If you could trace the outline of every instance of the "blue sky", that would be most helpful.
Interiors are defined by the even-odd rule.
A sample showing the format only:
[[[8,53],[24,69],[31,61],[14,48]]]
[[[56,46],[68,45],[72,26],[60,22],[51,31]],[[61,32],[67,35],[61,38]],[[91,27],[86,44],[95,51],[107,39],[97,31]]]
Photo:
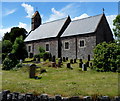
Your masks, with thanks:
[[[31,28],[31,17],[36,10],[38,10],[42,18],[42,23],[48,22],[54,20],[66,17],[66,15],[67,17],[69,14],[73,21],[74,20],[90,16],[98,15],[103,13],[102,8],[106,9],[105,10],[105,14],[109,23],[111,28],[113,28],[112,23],[113,19],[115,19],[115,18],[118,13],[118,3],[116,2],[2,2],[2,23],[0,31],[0,37],[2,37],[5,32],[10,31],[10,28],[15,27],[22,27],[26,29],[29,32]]]

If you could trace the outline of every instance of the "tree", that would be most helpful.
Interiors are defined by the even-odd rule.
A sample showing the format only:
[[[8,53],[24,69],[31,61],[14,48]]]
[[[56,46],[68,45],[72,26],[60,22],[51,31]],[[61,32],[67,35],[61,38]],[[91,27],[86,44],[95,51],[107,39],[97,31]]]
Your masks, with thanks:
[[[97,45],[94,50],[94,58],[93,63],[94,61],[94,67],[93,65],[94,69],[96,69],[98,71],[106,72],[107,71],[111,71],[116,72],[117,70],[117,68],[120,63],[120,53],[119,55],[120,51],[120,46],[116,43],[108,43],[104,42],[102,43]]]
[[[27,56],[27,52],[26,47],[24,43],[23,36],[21,36],[17,38],[16,39],[14,43],[13,48],[11,53],[15,54],[15,55],[18,60],[22,59],[23,61]]]
[[[113,26],[114,24],[115,28],[113,28],[114,34],[118,41],[120,41],[120,15],[118,15],[113,21]]]
[[[13,44],[15,40],[17,37],[23,36],[23,39],[25,39],[27,35],[26,36],[27,32],[24,28],[14,27],[10,29],[12,30],[8,33],[8,32],[4,35],[3,40],[8,40],[12,42]]]
[[[3,62],[8,53],[10,53],[12,49],[12,43],[8,40],[4,40],[2,43],[2,60]]]

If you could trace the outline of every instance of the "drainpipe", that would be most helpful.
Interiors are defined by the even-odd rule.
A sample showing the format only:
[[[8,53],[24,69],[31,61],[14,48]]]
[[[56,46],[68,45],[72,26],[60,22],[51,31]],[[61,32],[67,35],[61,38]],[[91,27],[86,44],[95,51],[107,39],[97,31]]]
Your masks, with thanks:
[[[76,60],[77,58],[77,35],[75,38],[75,42],[76,50]]]

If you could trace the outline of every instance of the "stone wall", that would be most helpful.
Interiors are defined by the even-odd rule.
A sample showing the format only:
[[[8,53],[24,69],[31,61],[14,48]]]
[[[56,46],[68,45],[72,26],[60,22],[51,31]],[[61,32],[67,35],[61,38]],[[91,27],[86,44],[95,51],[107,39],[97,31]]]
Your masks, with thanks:
[[[76,59],[74,58],[81,59],[79,58],[83,59],[87,59],[89,54],[92,59],[93,55],[93,50],[96,45],[96,36],[93,34],[86,35],[88,34],[84,35],[69,37],[61,38],[62,42],[62,57],[67,57],[71,59]],[[70,48],[66,50],[64,47],[65,47],[64,44],[65,42],[69,42]],[[84,47],[80,47],[80,40],[84,40],[85,44],[85,46]]]
[[[54,56],[58,57],[58,39],[56,38],[52,38],[54,39],[46,39],[32,42],[26,43],[27,48],[28,46],[32,46],[32,51],[33,55],[40,53],[39,52],[39,48],[40,46],[44,48],[45,49],[46,44],[49,44],[50,48],[49,52],[53,55],[56,55]],[[28,48],[27,49],[28,51]]]
[[[85,96],[79,97],[80,96],[67,97],[63,97],[60,95],[50,96],[46,94],[36,95],[31,94],[33,93],[21,94],[16,92],[12,93],[11,94],[9,90],[5,90],[1,92],[0,93],[0,101],[120,101],[120,97],[118,96],[114,96],[116,97],[111,98],[107,96],[92,96],[94,97],[89,96]]]

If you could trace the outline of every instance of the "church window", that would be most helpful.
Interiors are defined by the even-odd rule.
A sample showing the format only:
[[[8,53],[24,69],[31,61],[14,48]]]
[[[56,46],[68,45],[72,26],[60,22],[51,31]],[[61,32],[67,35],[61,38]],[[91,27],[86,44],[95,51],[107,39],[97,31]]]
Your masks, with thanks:
[[[69,49],[69,42],[65,42],[65,49]]]
[[[46,44],[46,51],[49,51],[50,46],[48,45],[50,44]]]
[[[85,40],[80,40],[80,47],[84,47],[85,45]]]
[[[28,46],[28,52],[31,52],[31,46]]]

